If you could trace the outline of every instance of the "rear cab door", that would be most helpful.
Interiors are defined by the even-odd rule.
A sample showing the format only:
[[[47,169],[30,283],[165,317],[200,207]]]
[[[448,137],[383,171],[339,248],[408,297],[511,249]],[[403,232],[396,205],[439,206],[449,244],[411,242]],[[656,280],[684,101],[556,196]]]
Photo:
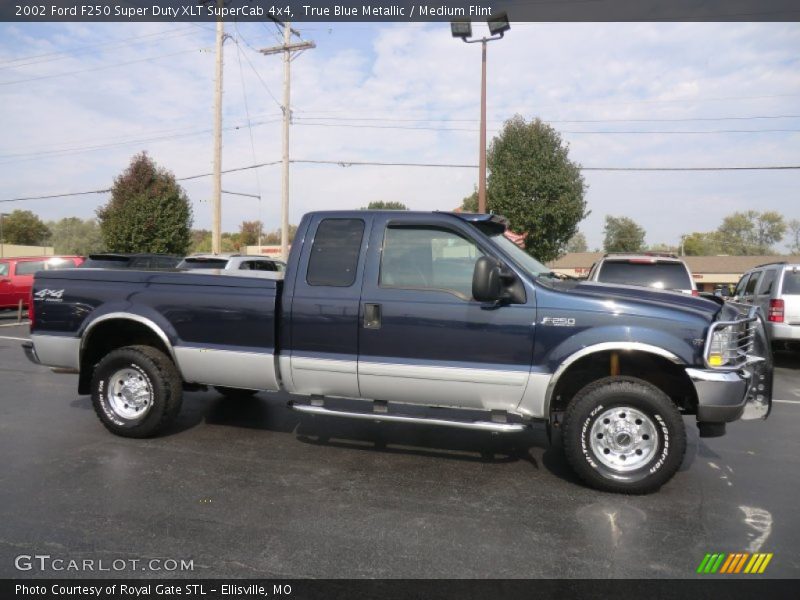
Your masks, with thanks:
[[[284,315],[288,314],[288,330],[282,337],[286,351],[282,352],[280,369],[286,390],[297,394],[335,396],[353,398],[360,397],[357,370],[360,296],[366,251],[373,214],[365,213],[314,213],[309,217],[310,222],[293,244],[300,247],[296,268],[287,272]]]
[[[535,296],[528,292],[525,304],[487,305],[472,299],[472,280],[475,262],[481,255],[496,255],[496,249],[473,231],[473,227],[457,218],[423,214],[377,213],[373,225],[362,291],[358,337],[359,350],[358,379],[362,398],[426,405],[488,410],[512,410],[519,404],[528,381],[533,348],[535,313]]]

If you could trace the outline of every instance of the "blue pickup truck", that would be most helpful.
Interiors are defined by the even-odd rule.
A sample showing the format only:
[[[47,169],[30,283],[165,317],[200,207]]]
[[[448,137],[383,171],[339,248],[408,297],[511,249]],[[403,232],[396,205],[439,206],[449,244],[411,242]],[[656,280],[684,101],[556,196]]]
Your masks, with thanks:
[[[30,359],[58,371],[78,373],[78,393],[90,394],[98,417],[111,432],[125,437],[151,437],[168,426],[180,409],[183,391],[213,386],[225,395],[245,395],[260,390],[282,390],[291,394],[290,408],[303,413],[376,421],[428,424],[512,434],[540,421],[559,436],[570,464],[585,483],[603,490],[630,493],[653,492],[671,478],[681,464],[686,445],[684,416],[695,415],[701,437],[720,436],[730,420],[766,418],[771,408],[773,362],[763,320],[757,309],[664,291],[560,279],[504,236],[507,221],[497,215],[376,211],[330,212],[306,214],[299,226],[285,272],[257,278],[238,275],[81,269],[39,272],[32,291],[31,340],[24,348]]]

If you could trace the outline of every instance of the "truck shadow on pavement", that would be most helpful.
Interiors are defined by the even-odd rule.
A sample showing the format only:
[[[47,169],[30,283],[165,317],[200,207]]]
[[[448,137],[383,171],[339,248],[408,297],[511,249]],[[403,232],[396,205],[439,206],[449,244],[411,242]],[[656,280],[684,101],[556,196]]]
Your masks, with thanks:
[[[558,444],[550,446],[544,425],[535,424],[526,432],[510,434],[497,434],[421,424],[415,425],[380,423],[336,417],[301,415],[290,410],[286,405],[287,395],[262,393],[254,397],[242,400],[211,398],[201,406],[195,406],[191,414],[179,420],[166,435],[176,434],[200,423],[256,429],[293,435],[296,442],[306,445],[361,452],[433,458],[467,462],[500,464],[522,462],[527,463],[537,471],[543,467],[552,474],[571,483],[579,484]]]

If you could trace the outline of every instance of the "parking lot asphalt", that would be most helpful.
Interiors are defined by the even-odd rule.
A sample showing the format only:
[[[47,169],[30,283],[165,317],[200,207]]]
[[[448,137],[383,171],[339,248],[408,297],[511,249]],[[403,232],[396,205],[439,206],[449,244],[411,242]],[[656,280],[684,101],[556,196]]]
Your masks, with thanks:
[[[262,394],[246,401],[226,400],[213,391],[186,394],[179,422],[164,436],[147,440],[122,439],[107,432],[95,416],[88,397],[77,395],[77,376],[55,374],[24,359],[18,338],[28,338],[28,326],[15,324],[9,312],[0,317],[0,577],[326,577],[493,578],[544,577],[692,577],[706,552],[771,552],[775,554],[763,577],[800,577],[800,518],[797,503],[800,484],[800,355],[779,354],[774,409],[768,421],[733,423],[724,438],[699,439],[692,419],[687,418],[689,445],[682,469],[660,492],[638,498],[588,490],[572,475],[560,450],[549,448],[543,427],[511,437],[433,427],[390,425],[297,415],[286,408],[286,394]],[[140,571],[140,567],[108,572],[16,570],[15,556],[40,554],[67,560],[168,559],[193,561],[193,572]]]

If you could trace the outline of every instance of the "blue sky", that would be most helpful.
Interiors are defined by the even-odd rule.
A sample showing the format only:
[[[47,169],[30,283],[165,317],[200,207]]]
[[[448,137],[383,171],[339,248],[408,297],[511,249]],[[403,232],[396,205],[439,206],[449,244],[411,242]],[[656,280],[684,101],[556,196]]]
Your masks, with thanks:
[[[570,145],[572,158],[587,167],[800,165],[800,24],[705,23],[597,24],[514,23],[506,38],[489,46],[489,137],[514,113],[550,120]],[[0,198],[108,188],[135,152],[145,150],[180,178],[211,171],[213,64],[213,26],[208,24],[145,24],[2,24],[0,40],[0,128]],[[293,159],[471,164],[477,163],[480,48],[451,39],[446,24],[307,23],[296,26],[318,45],[293,62]],[[604,215],[629,215],[647,230],[647,243],[676,243],[682,233],[715,229],[725,215],[737,210],[778,210],[789,218],[800,218],[800,171],[771,172],[653,173],[586,172],[590,216],[580,225],[592,248],[601,245]],[[280,160],[280,98],[282,75],[280,57],[264,57],[253,50],[279,43],[272,24],[250,23],[226,28],[233,37],[225,48],[224,169]],[[400,201],[420,210],[450,210],[472,191],[478,170],[293,164],[290,219],[295,223],[306,210],[360,207],[375,199]],[[262,201],[240,196],[224,196],[223,227],[235,231],[242,220],[261,218],[269,230],[278,226],[281,170],[276,166],[224,175],[223,189],[261,195]],[[90,217],[105,195],[1,204],[3,212],[25,207],[50,220],[72,215]],[[210,177],[184,183],[195,210],[195,227],[210,227]]]

